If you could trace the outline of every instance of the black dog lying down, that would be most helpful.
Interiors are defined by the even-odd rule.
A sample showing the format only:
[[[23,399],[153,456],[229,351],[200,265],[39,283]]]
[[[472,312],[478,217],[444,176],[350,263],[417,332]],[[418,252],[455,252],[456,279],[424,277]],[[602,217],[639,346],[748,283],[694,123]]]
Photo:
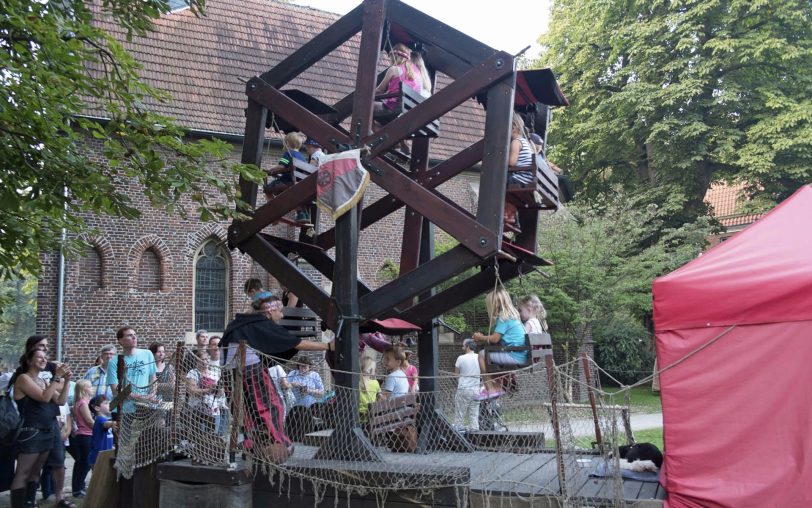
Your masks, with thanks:
[[[662,466],[663,460],[663,456],[660,450],[654,445],[650,443],[637,443],[633,445],[623,445],[618,448],[620,458],[624,459],[629,463],[637,461],[651,461],[658,469]]]

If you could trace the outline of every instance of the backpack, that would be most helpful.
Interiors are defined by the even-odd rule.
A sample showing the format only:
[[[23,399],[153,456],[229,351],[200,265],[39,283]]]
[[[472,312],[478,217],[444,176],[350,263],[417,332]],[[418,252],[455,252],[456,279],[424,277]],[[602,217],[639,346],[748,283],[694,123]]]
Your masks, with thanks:
[[[16,405],[12,399],[8,389],[7,392],[0,397],[0,441],[4,444],[10,444],[16,441],[20,431],[21,431],[23,422]]]

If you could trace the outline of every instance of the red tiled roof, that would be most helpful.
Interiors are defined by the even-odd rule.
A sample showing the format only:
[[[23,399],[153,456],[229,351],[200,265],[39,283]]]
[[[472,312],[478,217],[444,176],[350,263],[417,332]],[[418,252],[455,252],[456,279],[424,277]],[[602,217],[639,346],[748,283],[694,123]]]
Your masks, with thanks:
[[[338,19],[339,15],[301,6],[268,0],[208,0],[205,17],[196,17],[189,9],[165,15],[155,22],[155,31],[124,45],[143,66],[141,76],[151,85],[172,94],[173,101],[148,104],[154,111],[175,118],[181,126],[191,129],[239,135],[244,132],[245,80],[268,70]],[[300,89],[329,104],[333,104],[353,90],[360,34],[355,36],[285,87]],[[441,118],[441,135],[433,145],[432,157],[445,158],[483,137],[484,111],[471,99]],[[99,18],[97,24],[124,42],[124,34],[120,27],[108,19]],[[104,111],[92,106],[86,113],[93,116],[106,117]],[[438,76],[438,89],[447,81]]]
[[[742,213],[742,206],[746,199],[742,192],[745,187],[743,183],[731,185],[720,183],[718,184],[713,184],[706,193],[704,201],[711,207],[711,215],[718,219],[721,224],[726,227],[745,225],[754,222],[762,216],[762,214],[748,214]]]

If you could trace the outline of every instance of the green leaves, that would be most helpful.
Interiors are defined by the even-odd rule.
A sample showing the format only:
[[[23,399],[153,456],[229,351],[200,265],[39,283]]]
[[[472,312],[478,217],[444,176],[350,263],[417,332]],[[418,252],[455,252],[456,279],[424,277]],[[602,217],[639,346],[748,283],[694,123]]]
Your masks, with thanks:
[[[236,182],[238,175],[258,181],[263,177],[258,168],[230,163],[232,147],[224,142],[205,140],[190,142],[171,119],[155,114],[143,106],[167,100],[167,95],[146,85],[138,76],[139,66],[120,43],[92,22],[93,11],[100,5],[76,1],[42,3],[14,0],[5,2],[0,32],[0,83],[0,181],[4,190],[0,195],[0,280],[23,271],[36,275],[39,268],[39,252],[59,248],[62,229],[74,234],[84,231],[87,214],[107,214],[136,219],[145,206],[160,207],[172,213],[189,214],[198,213],[205,221],[240,216],[233,204],[246,205],[237,196]],[[152,19],[169,9],[166,0],[127,1],[108,0],[101,3],[102,10],[132,34],[150,29]],[[109,120],[100,121],[83,116],[91,104]],[[149,205],[132,203],[130,194],[142,192]],[[203,7],[203,0],[190,0],[193,11],[200,13]]]
[[[613,191],[616,186],[648,195],[648,201],[670,211],[665,223],[676,226],[705,214],[704,195],[712,181],[745,181],[762,196],[761,205],[772,205],[812,179],[809,91],[812,87],[812,41],[809,32],[812,4],[803,0],[783,0],[755,3],[742,0],[690,0],[682,2],[647,2],[564,0],[554,5],[550,32],[540,41],[547,49],[538,65],[553,67],[572,105],[555,114],[550,134],[551,158],[573,175],[585,200]]]

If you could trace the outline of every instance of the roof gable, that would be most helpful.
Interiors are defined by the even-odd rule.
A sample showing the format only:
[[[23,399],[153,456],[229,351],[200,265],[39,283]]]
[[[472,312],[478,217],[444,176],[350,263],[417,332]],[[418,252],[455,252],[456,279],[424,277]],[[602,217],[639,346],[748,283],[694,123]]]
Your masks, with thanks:
[[[198,17],[188,10],[167,14],[156,20],[154,32],[124,43],[128,50],[143,66],[141,74],[147,83],[171,94],[173,101],[147,104],[156,112],[175,118],[179,125],[189,129],[242,136],[245,127],[244,112],[246,106],[245,81],[273,67],[339,19],[339,15],[301,6],[268,0],[208,0],[205,16]],[[353,37],[285,86],[300,89],[328,104],[336,102],[354,90],[360,40],[360,34]],[[478,140],[484,116],[482,109],[472,99],[441,117],[443,134],[432,147],[434,157],[446,157]],[[125,42],[125,35],[121,28],[109,19],[98,18],[97,23],[120,40]],[[105,118],[105,112],[92,103],[86,114]],[[438,74],[438,90],[450,81],[442,75]],[[455,34],[472,40],[463,34]]]

